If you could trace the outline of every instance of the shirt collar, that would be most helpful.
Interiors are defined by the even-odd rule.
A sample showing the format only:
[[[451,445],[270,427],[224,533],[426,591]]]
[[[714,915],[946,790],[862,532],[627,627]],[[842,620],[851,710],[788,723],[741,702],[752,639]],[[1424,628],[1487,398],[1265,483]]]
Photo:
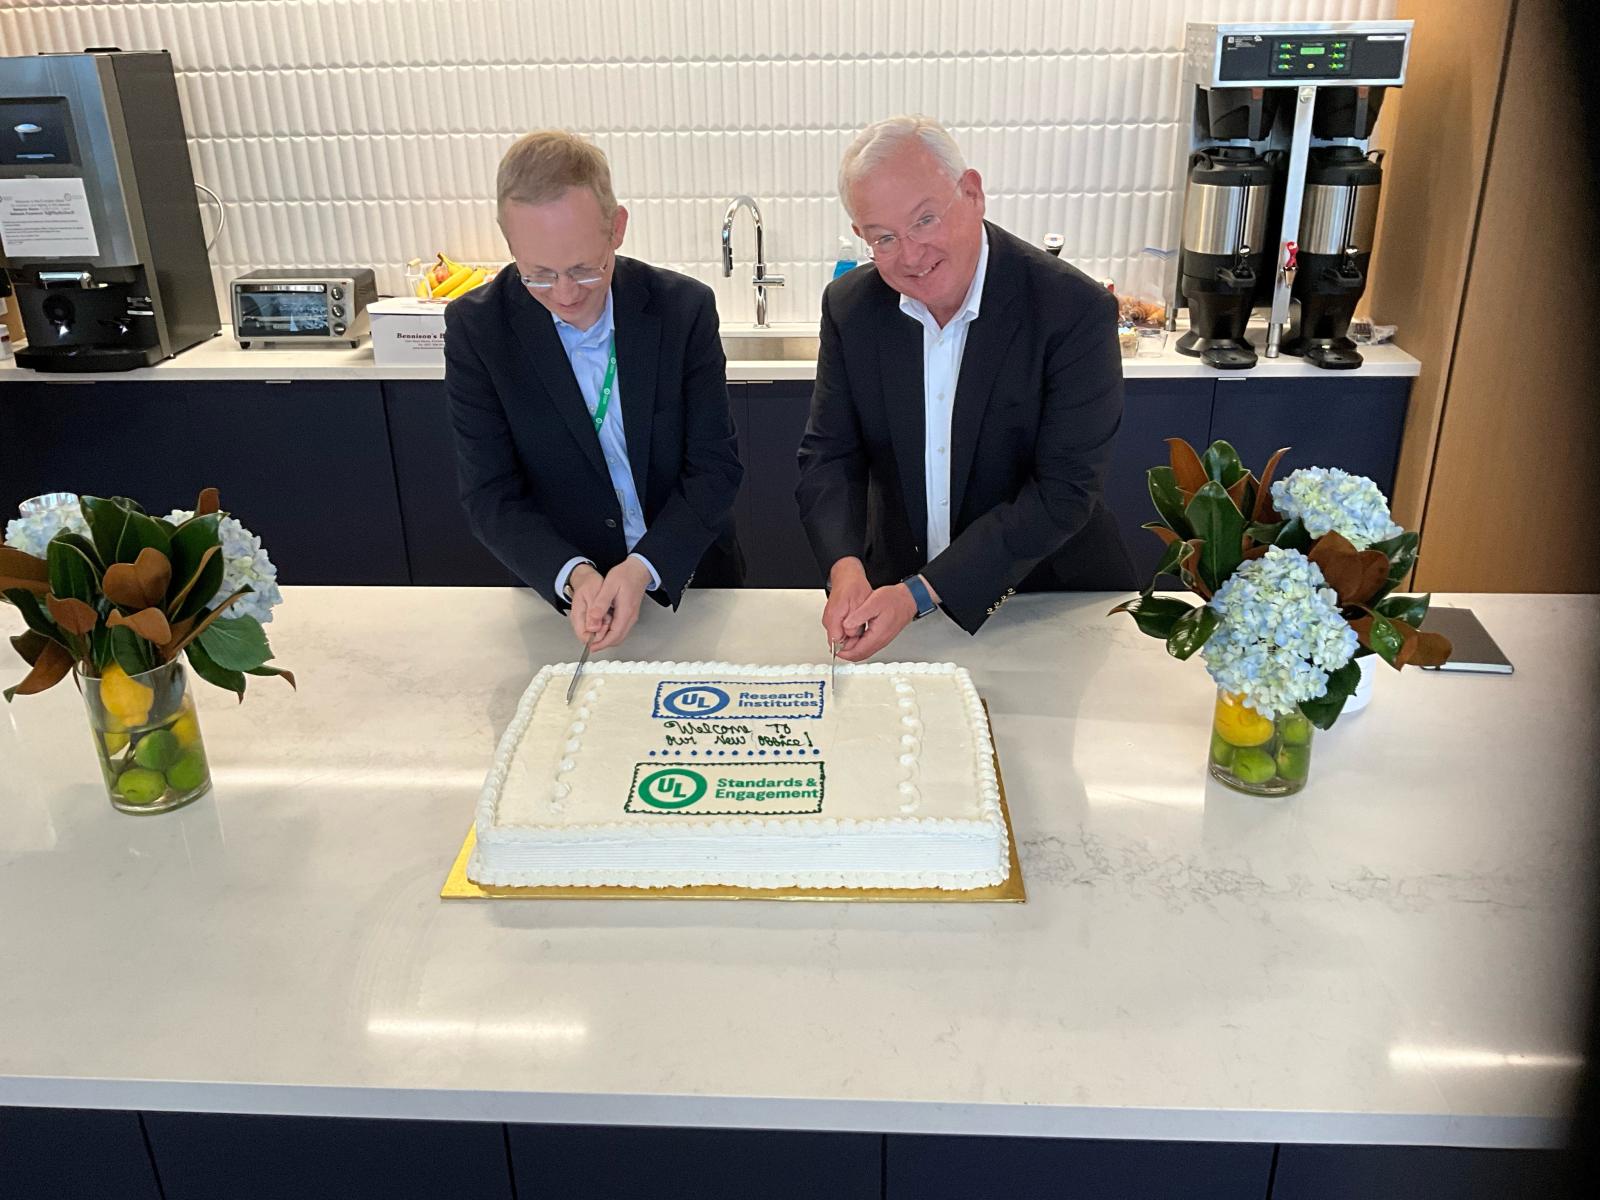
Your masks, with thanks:
[[[989,257],[989,240],[985,226],[977,265],[962,307],[944,327],[978,318],[980,313],[981,300]],[[902,294],[899,303],[901,310],[924,324],[937,329],[937,323],[923,302]]]
[[[551,313],[559,337],[569,352],[579,349],[587,349],[606,345],[614,330],[613,298],[609,287],[602,313],[593,325],[587,330],[582,330],[563,320],[557,313]]]

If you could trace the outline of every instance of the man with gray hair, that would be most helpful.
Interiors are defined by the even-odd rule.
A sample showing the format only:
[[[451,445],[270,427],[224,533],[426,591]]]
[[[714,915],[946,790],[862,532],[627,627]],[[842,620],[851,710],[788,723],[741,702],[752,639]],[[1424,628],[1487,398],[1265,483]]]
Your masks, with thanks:
[[[675,608],[697,571],[702,586],[733,586],[742,581],[742,562],[733,533],[733,509],[742,471],[736,452],[713,292],[698,281],[618,254],[629,216],[613,195],[609,166],[599,148],[568,132],[539,130],[516,141],[500,163],[497,182],[498,219],[513,260],[492,282],[451,302],[446,309],[446,392],[455,437],[462,502],[475,535],[513,572],[568,616],[575,638],[596,651],[617,646],[635,625],[644,595]]]
[[[801,518],[829,591],[821,623],[840,657],[859,662],[882,650],[907,624],[939,608],[972,634],[1017,590],[1131,589],[1133,568],[1101,493],[1124,403],[1115,300],[1083,272],[985,221],[983,182],[944,127],[925,117],[899,116],[869,125],[847,148],[839,172],[839,195],[873,261],[830,283],[823,297],[820,352],[809,420],[799,449]]]

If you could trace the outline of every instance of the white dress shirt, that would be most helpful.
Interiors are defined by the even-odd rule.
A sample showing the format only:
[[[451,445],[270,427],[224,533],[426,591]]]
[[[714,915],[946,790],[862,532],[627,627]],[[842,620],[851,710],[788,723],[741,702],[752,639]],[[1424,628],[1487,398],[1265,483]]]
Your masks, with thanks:
[[[597,409],[607,367],[614,324],[612,297],[608,290],[602,314],[588,330],[582,330],[551,313],[554,323],[591,418]],[[625,543],[630,552],[647,530],[628,457],[620,398],[621,377],[613,381],[611,399],[598,435],[605,463],[623,515]],[[595,564],[584,556],[575,556],[562,566],[554,583],[557,596],[562,595],[572,572],[579,563]],[[647,567],[652,591],[662,585],[654,566],[643,555],[631,554]]]
[[[963,305],[942,329],[925,304],[902,294],[899,308],[923,325],[923,345],[925,397],[925,491],[927,510],[926,561],[933,561],[951,542],[951,441],[953,406],[969,325],[978,316],[989,255],[988,237],[985,229],[979,259]]]

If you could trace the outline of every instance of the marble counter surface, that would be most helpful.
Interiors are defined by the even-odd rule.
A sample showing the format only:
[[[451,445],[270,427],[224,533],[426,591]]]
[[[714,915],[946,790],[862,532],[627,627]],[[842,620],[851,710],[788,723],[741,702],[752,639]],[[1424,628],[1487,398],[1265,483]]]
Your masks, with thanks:
[[[106,373],[46,373],[18,367],[14,360],[0,361],[0,387],[9,382],[46,381],[65,383],[154,381],[443,380],[444,365],[377,366],[369,340],[355,350],[342,343],[324,346],[241,349],[225,325],[221,335],[147,369]],[[1386,376],[1415,377],[1420,371],[1420,362],[1393,344],[1362,348],[1365,366],[1353,372],[1325,371],[1287,354],[1271,360],[1263,357],[1253,371],[1218,371],[1202,366],[1197,359],[1179,354],[1174,347],[1179,334],[1173,333],[1160,356],[1123,358],[1124,378],[1298,377],[1359,379]],[[815,379],[815,359],[741,360],[730,357],[727,364],[728,382],[768,382]],[[815,322],[774,327],[775,332],[816,336]],[[1251,338],[1264,342],[1264,331],[1252,327]]]
[[[990,707],[1030,900],[1024,905],[636,901],[442,902],[437,892],[464,834],[496,738],[537,666],[573,657],[567,626],[528,592],[495,589],[290,588],[269,633],[301,689],[254,679],[245,703],[200,684],[201,718],[214,766],[214,794],[173,815],[122,817],[105,801],[76,693],[68,684],[0,709],[0,1104],[633,1124],[1526,1147],[1554,1145],[1580,1062],[1580,1019],[1591,944],[1579,916],[1592,889],[1587,850],[1600,601],[1593,597],[1466,596],[1518,667],[1513,677],[1383,673],[1370,708],[1316,739],[1311,785],[1297,798],[1269,802],[1228,793],[1204,777],[1212,689],[1200,663],[1177,664],[1099,596],[1017,597],[973,640],[940,618],[910,628],[895,655],[968,665]],[[650,608],[626,649],[630,658],[815,661],[823,642],[812,592],[692,592],[679,615]],[[22,628],[14,610],[0,606],[0,634]]]

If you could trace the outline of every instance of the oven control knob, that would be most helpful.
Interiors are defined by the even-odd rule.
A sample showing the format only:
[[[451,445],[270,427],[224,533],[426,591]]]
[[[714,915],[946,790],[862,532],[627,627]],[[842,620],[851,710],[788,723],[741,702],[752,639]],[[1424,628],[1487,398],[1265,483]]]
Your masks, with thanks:
[[[336,318],[343,318],[345,315],[345,311],[342,305],[334,305],[332,308],[332,315]]]
[[[332,288],[330,293],[333,300],[341,300],[343,297],[343,289],[336,286]]]
[[[346,326],[342,323],[333,325],[333,333],[337,336],[342,336],[346,331]]]

